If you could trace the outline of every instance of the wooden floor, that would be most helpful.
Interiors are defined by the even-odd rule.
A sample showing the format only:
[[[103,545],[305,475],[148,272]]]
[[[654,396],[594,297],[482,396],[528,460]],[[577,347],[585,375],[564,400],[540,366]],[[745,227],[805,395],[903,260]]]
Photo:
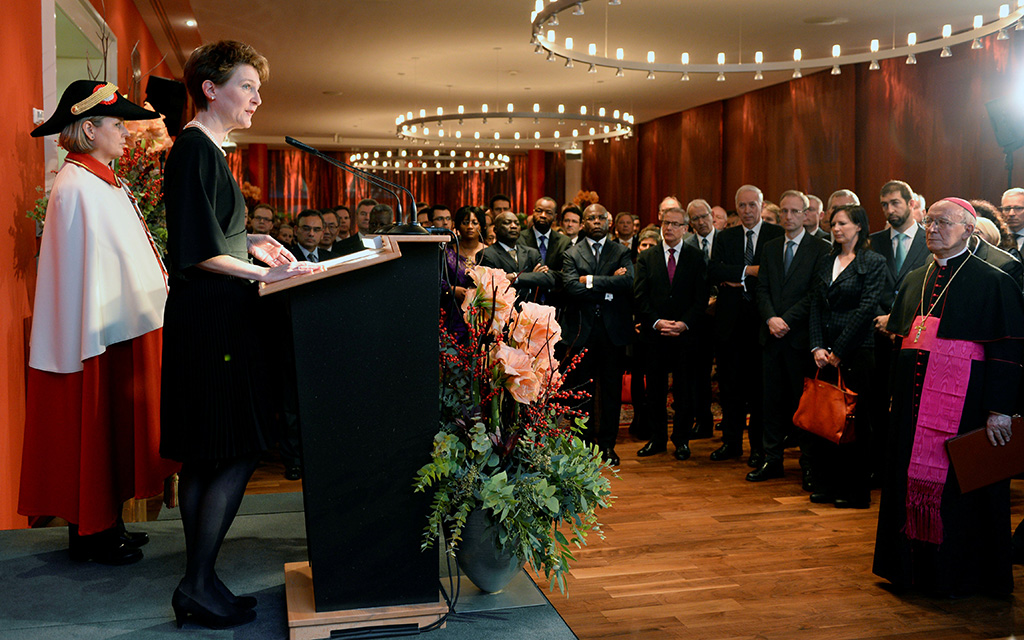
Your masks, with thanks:
[[[863,639],[933,640],[1024,637],[1024,602],[1019,594],[1007,599],[976,597],[958,600],[936,600],[914,595],[894,595],[870,571],[877,513],[877,490],[870,510],[843,510],[811,504],[800,487],[795,449],[787,452],[787,478],[754,484],[743,480],[749,470],[743,461],[710,462],[708,456],[719,440],[694,440],[692,460],[677,463],[669,454],[639,460],[635,455],[642,443],[631,441],[622,427],[617,451],[622,460],[618,479],[613,481],[616,505],[601,515],[606,537],[579,551],[568,584],[568,598],[556,590],[547,596],[579,638],[835,640]],[[300,483],[285,481],[281,465],[269,462],[257,469],[249,491],[262,493],[300,490]],[[1024,484],[1013,482],[1014,524],[1024,515]],[[1024,567],[1014,567],[1018,593],[1024,593]],[[547,591],[546,581],[537,581]]]

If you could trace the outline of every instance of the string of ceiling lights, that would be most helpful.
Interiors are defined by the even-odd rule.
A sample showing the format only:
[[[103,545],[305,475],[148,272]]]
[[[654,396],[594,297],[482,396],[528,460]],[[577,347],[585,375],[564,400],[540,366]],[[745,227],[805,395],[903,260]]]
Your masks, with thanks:
[[[623,77],[626,70],[644,72],[651,81],[657,73],[678,74],[681,81],[688,81],[691,73],[714,73],[719,81],[724,81],[729,73],[755,73],[754,80],[763,80],[763,72],[792,70],[794,79],[802,77],[802,69],[831,67],[832,75],[841,74],[841,66],[869,62],[872,70],[879,69],[878,60],[906,56],[906,64],[916,64],[918,54],[941,49],[940,57],[951,57],[951,46],[972,41],[972,48],[982,48],[981,39],[995,33],[1000,41],[1008,38],[1008,29],[1024,30],[1024,0],[1018,0],[1016,9],[1012,11],[1009,4],[999,6],[998,18],[986,24],[983,14],[975,16],[971,28],[954,33],[952,24],[944,24],[939,37],[919,39],[916,32],[908,33],[906,46],[880,50],[878,39],[871,40],[868,53],[843,54],[840,44],[833,45],[831,57],[804,59],[802,48],[794,49],[792,60],[765,61],[762,51],[755,52],[753,62],[728,62],[724,52],[719,52],[715,63],[691,62],[689,52],[681,52],[679,63],[656,62],[655,51],[647,51],[646,62],[627,59],[623,48],[616,48],[614,59],[598,54],[596,44],[590,43],[585,54],[576,50],[573,37],[566,37],[562,45],[557,41],[555,27],[559,26],[559,14],[571,9],[574,16],[584,15],[584,4],[590,0],[537,0],[531,16],[532,34],[531,42],[539,54],[547,53],[549,62],[564,58],[566,68],[574,68],[574,63],[587,64],[589,73],[596,73],[599,66],[614,69],[616,77]],[[621,0],[608,0],[608,6],[621,5]]]
[[[582,104],[577,111],[567,110],[564,104],[559,104],[556,111],[542,111],[539,103],[533,104],[532,111],[516,111],[514,103],[509,102],[504,111],[491,111],[488,104],[483,104],[480,111],[468,113],[463,105],[459,105],[455,113],[446,113],[443,107],[437,107],[434,114],[428,115],[426,109],[420,109],[418,118],[411,111],[396,118],[396,136],[416,143],[433,143],[444,147],[447,141],[460,148],[464,141],[477,147],[486,144],[498,148],[505,146],[520,148],[521,143],[531,143],[536,149],[546,144],[558,148],[564,143],[575,149],[581,142],[608,141],[612,139],[632,136],[634,116],[630,113],[604,107],[593,110]],[[574,128],[563,133],[558,127],[572,121]],[[490,130],[482,135],[480,129],[490,121]]]
[[[475,152],[465,151],[461,153],[454,150],[447,151],[418,149],[414,152],[403,149],[395,151],[390,150],[356,153],[350,157],[351,164],[359,169],[371,171],[434,172],[443,172],[506,171],[510,161],[509,155],[491,152]]]

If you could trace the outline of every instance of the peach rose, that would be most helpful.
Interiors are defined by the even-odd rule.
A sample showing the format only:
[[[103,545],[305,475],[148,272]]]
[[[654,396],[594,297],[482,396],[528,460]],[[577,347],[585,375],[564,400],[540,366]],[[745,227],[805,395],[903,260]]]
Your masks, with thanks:
[[[541,385],[541,377],[534,371],[535,359],[520,349],[504,344],[499,344],[493,349],[492,360],[500,366],[504,378],[503,386],[508,389],[516,401],[525,404],[535,401],[539,396]]]
[[[515,298],[515,293],[505,273],[501,270],[480,266],[476,266],[469,269],[469,275],[476,286],[471,295],[467,295],[462,305],[464,316],[467,323],[471,322],[469,314],[471,308],[478,308],[483,313],[478,313],[478,318],[482,316],[482,320],[492,320],[487,330],[495,334],[500,333],[511,315]]]
[[[538,356],[544,353],[548,354],[552,353],[554,346],[561,338],[561,329],[555,318],[555,311],[554,307],[529,302],[522,304],[522,309],[514,315],[511,325],[512,329],[511,336],[516,345],[531,355]]]

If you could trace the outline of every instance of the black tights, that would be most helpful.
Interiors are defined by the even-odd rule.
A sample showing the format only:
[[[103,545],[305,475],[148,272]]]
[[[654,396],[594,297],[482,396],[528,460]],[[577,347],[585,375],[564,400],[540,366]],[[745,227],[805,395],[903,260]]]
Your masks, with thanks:
[[[253,456],[216,461],[191,462],[183,464],[179,479],[179,500],[186,544],[186,573],[179,586],[184,593],[217,614],[225,615],[231,612],[235,597],[220,581],[215,572],[215,563],[224,538],[237,512],[247,484],[257,464],[258,456]]]

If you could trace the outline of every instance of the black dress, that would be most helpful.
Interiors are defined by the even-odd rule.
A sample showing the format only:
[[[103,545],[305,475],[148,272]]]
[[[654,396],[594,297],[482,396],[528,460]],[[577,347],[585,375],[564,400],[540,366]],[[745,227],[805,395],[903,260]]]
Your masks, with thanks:
[[[943,539],[939,545],[911,538],[903,531],[908,519],[908,476],[915,440],[922,388],[931,355],[928,351],[901,347],[903,341],[917,337],[914,322],[923,312],[920,307],[922,288],[932,317],[939,317],[938,338],[972,341],[984,348],[985,359],[971,361],[962,414],[956,432],[962,434],[985,426],[989,410],[1011,415],[1015,410],[1024,338],[1024,300],[1014,280],[990,265],[966,253],[950,259],[945,267],[924,266],[908,274],[890,314],[888,329],[899,336],[893,381],[892,422],[888,441],[887,479],[881,495],[872,572],[900,587],[913,587],[941,595],[968,595],[979,592],[1003,594],[1013,591],[1014,581],[1010,553],[1010,507],[1009,480],[1001,482],[961,495],[954,472],[950,466],[939,504]],[[938,297],[948,284],[943,298]]]
[[[266,448],[265,425],[269,425],[265,396],[257,385],[270,383],[256,345],[262,340],[257,331],[260,304],[255,282],[203,270],[195,265],[220,254],[247,261],[244,199],[220,149],[200,130],[188,127],[179,135],[166,162],[164,184],[168,234],[167,251],[170,285],[164,318],[163,367],[161,385],[161,456],[183,462],[232,458],[256,453]]]

